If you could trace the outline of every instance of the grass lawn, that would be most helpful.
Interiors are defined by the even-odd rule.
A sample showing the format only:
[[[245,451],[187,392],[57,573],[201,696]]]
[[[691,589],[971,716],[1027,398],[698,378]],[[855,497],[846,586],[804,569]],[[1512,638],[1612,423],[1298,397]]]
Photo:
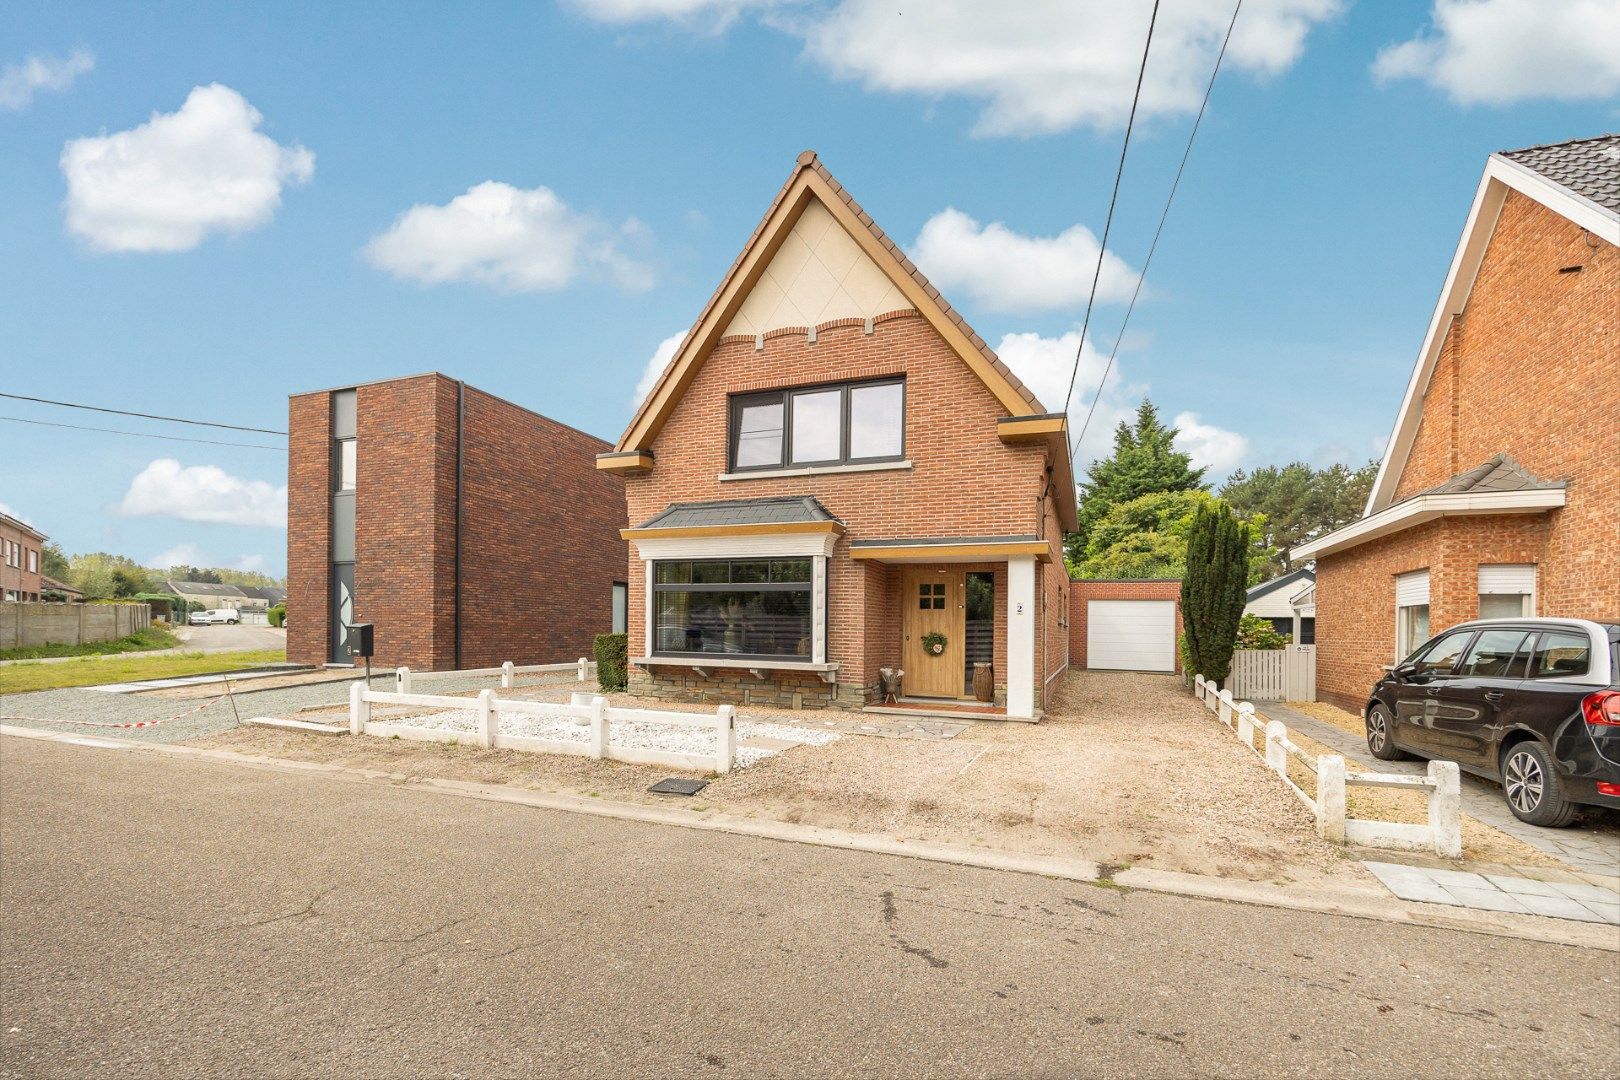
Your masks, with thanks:
[[[222,653],[189,653],[144,657],[103,658],[90,656],[67,662],[44,664],[22,663],[0,667],[0,694],[19,694],[33,691],[229,671],[285,661],[285,650],[253,650]]]
[[[0,660],[17,660],[79,656],[90,656],[175,648],[181,644],[180,640],[167,630],[157,627],[147,627],[121,639],[79,645],[51,644],[40,646],[0,649]]]

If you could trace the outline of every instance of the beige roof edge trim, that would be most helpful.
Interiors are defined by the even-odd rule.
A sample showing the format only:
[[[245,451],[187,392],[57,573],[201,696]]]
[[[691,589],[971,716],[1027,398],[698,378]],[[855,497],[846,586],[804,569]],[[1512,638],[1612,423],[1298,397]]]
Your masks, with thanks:
[[[1391,505],[1415,438],[1428,385],[1452,319],[1465,308],[1508,191],[1514,190],[1616,246],[1620,246],[1620,220],[1546,177],[1499,155],[1492,155],[1487,161],[1435,309],[1423,341],[1363,515],[1370,515]]]
[[[742,299],[786,237],[811,197],[818,200],[963,360],[1006,409],[1015,415],[1039,415],[1043,411],[996,369],[927,292],[820,174],[817,157],[806,153],[799,162],[678,351],[640,407],[615,448],[618,453],[647,448],[730,321]]]
[[[1292,549],[1288,557],[1294,561],[1305,561],[1352,547],[1444,517],[1501,514],[1542,513],[1566,505],[1566,490],[1560,488],[1537,488],[1506,492],[1433,493],[1415,496]]]

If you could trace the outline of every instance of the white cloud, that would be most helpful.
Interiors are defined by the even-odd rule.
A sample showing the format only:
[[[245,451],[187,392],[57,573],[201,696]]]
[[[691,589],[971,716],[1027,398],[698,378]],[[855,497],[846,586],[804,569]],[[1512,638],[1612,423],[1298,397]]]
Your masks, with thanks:
[[[619,248],[620,238],[642,234],[645,227],[632,219],[615,231],[592,216],[573,210],[548,188],[520,189],[495,180],[477,184],[445,205],[418,204],[402,214],[389,229],[373,238],[363,252],[371,264],[400,278],[431,285],[455,281],[473,281],[510,293],[558,290],[583,277],[607,278],[626,290],[642,290],[652,286],[651,268],[624,255]]]
[[[266,557],[260,554],[244,554],[237,557],[230,565],[232,569],[243,571],[262,571],[266,563]]]
[[[1620,92],[1620,0],[1435,0],[1430,31],[1381,50],[1371,68],[1378,81],[1418,77],[1459,103],[1501,105],[1529,99],[1577,100],[1606,98]]]
[[[151,568],[166,571],[171,567],[184,565],[199,566],[204,565],[200,549],[194,544],[182,542],[158,553],[147,560],[144,565]]]
[[[759,10],[780,6],[783,0],[565,0],[568,6],[589,18],[605,23],[622,24],[656,20],[666,20],[717,33],[731,25],[744,10]]]
[[[0,72],[0,109],[15,111],[27,108],[38,91],[65,91],[81,76],[94,68],[95,56],[87,50],[76,49],[67,58],[32,55],[21,63],[7,64]]]
[[[93,248],[104,251],[183,251],[196,247],[212,232],[238,234],[267,224],[279,206],[283,185],[306,183],[314,173],[314,153],[298,145],[284,146],[257,130],[264,117],[237,92],[219,83],[193,89],[176,113],[154,113],[149,121],[128,131],[71,140],[64,148],[59,164],[68,186],[66,208],[68,228]]]
[[[152,461],[133,479],[118,508],[121,513],[131,516],[164,516],[192,522],[285,528],[287,520],[287,486],[235,477],[216,466],[183,466],[175,459],[163,458]]]
[[[662,373],[671,361],[688,333],[683,330],[662,340],[647,361],[642,374],[635,388],[632,407],[637,409],[651,391]]]
[[[1198,414],[1193,412],[1180,412],[1174,418],[1171,425],[1179,430],[1175,442],[1177,449],[1191,456],[1193,465],[1207,467],[1214,478],[1231,471],[1246,457],[1250,449],[1249,439],[1239,433],[1201,422]]]
[[[971,295],[980,309],[996,312],[1023,313],[1043,310],[1083,308],[1089,293],[1100,247],[1096,236],[1084,225],[1075,225],[1052,237],[1020,235],[999,222],[983,225],[965,213],[949,207],[927,220],[910,250],[911,257],[937,287],[948,293],[956,291]],[[1099,302],[1127,300],[1138,276],[1122,259],[1110,252],[1104,256],[1097,294]]]
[[[1050,412],[1063,412],[1080,333],[1078,329],[1051,338],[1035,333],[1005,334],[996,347],[997,353]],[[1120,421],[1133,419],[1137,402],[1147,388],[1128,384],[1117,360],[1075,454],[1075,468],[1082,477],[1090,461],[1108,454],[1112,445],[1114,429]],[[1108,359],[1088,339],[1069,403],[1072,439],[1079,435]]]
[[[8,504],[4,502],[0,502],[0,513],[22,522],[31,527],[36,527],[31,519],[22,515],[15,510]]]

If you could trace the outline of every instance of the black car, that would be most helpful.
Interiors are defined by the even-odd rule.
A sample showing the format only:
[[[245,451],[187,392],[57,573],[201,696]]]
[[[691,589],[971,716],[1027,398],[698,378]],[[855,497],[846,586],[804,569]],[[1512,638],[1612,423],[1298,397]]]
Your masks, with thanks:
[[[1365,711],[1367,743],[1375,758],[1394,760],[1407,755],[1455,761],[1462,769],[1501,783],[1511,811],[1524,822],[1548,827],[1568,826],[1581,804],[1620,808],[1620,625],[1573,619],[1527,618],[1469,621],[1437,635],[1388,672],[1374,688]]]

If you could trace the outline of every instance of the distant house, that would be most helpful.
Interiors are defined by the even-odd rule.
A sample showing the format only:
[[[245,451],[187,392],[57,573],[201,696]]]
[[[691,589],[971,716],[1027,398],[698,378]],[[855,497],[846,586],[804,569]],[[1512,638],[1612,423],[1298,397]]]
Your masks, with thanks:
[[[226,609],[263,612],[269,606],[263,599],[248,596],[242,588],[228,584],[174,580],[170,580],[165,583],[166,590],[186,600],[189,604],[207,609]]]
[[[1248,589],[1244,615],[1255,615],[1267,619],[1278,633],[1290,637],[1295,644],[1315,644],[1314,589],[1315,575],[1310,568],[1301,568]],[[1310,607],[1310,615],[1304,615],[1304,607]]]
[[[252,600],[264,601],[266,608],[285,603],[287,595],[286,590],[271,586],[237,586],[245,597]]]
[[[1491,155],[1417,359],[1363,518],[1291,551],[1294,561],[1315,559],[1317,615],[1324,635],[1317,656],[1317,689],[1324,700],[1360,709],[1383,666],[1409,655],[1434,635],[1458,623],[1482,617],[1553,616],[1620,622],[1620,455],[1614,441],[1620,396],[1620,134]],[[1495,646],[1532,652],[1559,640],[1550,632]]]
[[[42,547],[48,537],[30,525],[10,515],[0,513],[0,600],[11,602],[39,602],[42,588],[40,565]]]
[[[41,591],[42,595],[50,593],[60,594],[69,602],[82,602],[85,598],[85,594],[71,585],[42,574],[41,579]]]

